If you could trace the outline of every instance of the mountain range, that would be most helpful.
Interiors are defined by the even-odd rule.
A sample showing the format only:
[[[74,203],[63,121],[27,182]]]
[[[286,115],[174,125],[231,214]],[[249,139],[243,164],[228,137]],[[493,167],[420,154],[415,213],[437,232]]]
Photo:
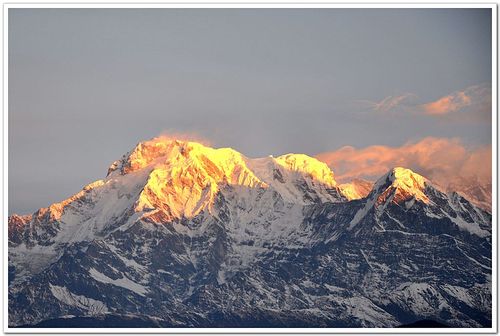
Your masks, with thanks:
[[[11,215],[8,221],[9,327],[47,325],[48,321],[90,318],[95,320],[136,321],[142,325],[169,327],[394,327],[429,319],[453,327],[490,327],[492,319],[492,218],[490,209],[467,199],[466,194],[443,190],[421,175],[401,167],[393,168],[374,183],[359,180],[337,185],[333,171],[324,163],[304,154],[288,154],[277,157],[249,158],[230,148],[214,149],[198,143],[161,137],[140,143],[110,166],[105,178],[91,183],[70,198],[28,215]]]

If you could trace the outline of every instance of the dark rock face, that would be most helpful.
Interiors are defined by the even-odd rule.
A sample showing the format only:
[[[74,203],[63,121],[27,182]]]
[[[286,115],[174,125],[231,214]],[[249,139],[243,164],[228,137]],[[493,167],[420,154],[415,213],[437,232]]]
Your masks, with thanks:
[[[453,327],[490,327],[492,318],[491,273],[491,215],[473,205],[458,194],[445,194],[429,185],[415,193],[410,189],[400,189],[388,175],[375,184],[373,191],[363,200],[345,201],[336,190],[325,190],[339,199],[336,203],[322,201],[314,184],[294,183],[294,187],[303,191],[295,203],[273,188],[251,188],[222,184],[212,206],[189,218],[172,219],[171,215],[154,208],[144,210],[139,217],[129,205],[105,223],[99,222],[99,213],[92,213],[98,198],[90,191],[71,204],[73,215],[58,219],[51,215],[13,218],[9,233],[9,325],[92,327],[112,325],[159,327],[394,327],[428,319]],[[62,240],[63,228],[71,224],[76,228],[70,239]],[[284,174],[271,170],[270,176],[285,184]],[[120,189],[121,201],[138,193]]]

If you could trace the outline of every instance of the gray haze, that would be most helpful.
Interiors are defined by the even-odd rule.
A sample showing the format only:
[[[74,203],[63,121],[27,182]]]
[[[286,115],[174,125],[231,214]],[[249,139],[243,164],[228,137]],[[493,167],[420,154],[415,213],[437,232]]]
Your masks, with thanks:
[[[378,9],[234,10],[205,9],[191,10],[163,9],[9,9],[9,213],[30,213],[79,191],[83,185],[105,176],[108,166],[137,143],[163,133],[190,133],[209,140],[214,147],[230,146],[251,157],[297,152],[313,155],[348,145],[362,147],[376,144],[396,146],[428,136],[460,138],[466,145],[491,144],[491,121],[438,119],[404,110],[385,113],[368,108],[366,101],[379,102],[386,97],[412,93],[414,101],[424,104],[475,85],[491,85],[491,11],[487,9]]]

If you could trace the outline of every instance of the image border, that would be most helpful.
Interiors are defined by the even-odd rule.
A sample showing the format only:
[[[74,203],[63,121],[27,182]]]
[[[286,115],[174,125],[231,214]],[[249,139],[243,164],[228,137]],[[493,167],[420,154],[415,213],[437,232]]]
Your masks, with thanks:
[[[190,2],[176,3],[23,3],[3,3],[3,62],[2,66],[3,76],[3,111],[2,166],[3,200],[2,205],[3,221],[2,240],[3,244],[2,257],[2,281],[3,291],[2,320],[4,333],[15,334],[24,334],[28,333],[37,334],[134,334],[143,333],[154,334],[163,333],[186,334],[335,334],[339,333],[348,334],[487,334],[498,333],[497,316],[497,260],[498,256],[497,243],[497,181],[498,154],[497,117],[497,15],[498,7],[496,3],[442,3],[438,4],[420,3],[284,3],[226,3]],[[8,224],[8,80],[8,11],[15,8],[50,8],[73,9],[83,8],[102,9],[150,9],[181,8],[185,9],[204,8],[260,8],[264,9],[311,8],[321,9],[340,8],[422,9],[449,8],[488,8],[492,10],[492,130],[492,260],[492,326],[488,328],[328,328],[16,328],[8,326]]]

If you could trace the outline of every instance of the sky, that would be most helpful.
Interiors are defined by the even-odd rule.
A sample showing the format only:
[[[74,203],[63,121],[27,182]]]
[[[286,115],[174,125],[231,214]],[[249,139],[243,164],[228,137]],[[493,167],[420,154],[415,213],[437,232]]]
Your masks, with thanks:
[[[432,148],[453,148],[457,156],[450,156],[448,170],[458,173],[456,157],[464,163],[471,158],[481,161],[482,155],[491,156],[491,10],[487,9],[9,9],[8,67],[9,213],[29,213],[70,196],[92,181],[105,177],[109,165],[140,142],[162,134],[185,134],[208,140],[213,147],[231,147],[252,158],[294,152],[324,158],[336,172],[338,166],[345,178],[352,177],[345,169],[370,164],[374,146],[388,150],[394,164],[406,148],[423,148],[431,153],[418,162],[423,166],[433,158],[440,158]],[[361,161],[352,160],[345,150],[365,155]],[[403,163],[414,162],[406,158]]]

